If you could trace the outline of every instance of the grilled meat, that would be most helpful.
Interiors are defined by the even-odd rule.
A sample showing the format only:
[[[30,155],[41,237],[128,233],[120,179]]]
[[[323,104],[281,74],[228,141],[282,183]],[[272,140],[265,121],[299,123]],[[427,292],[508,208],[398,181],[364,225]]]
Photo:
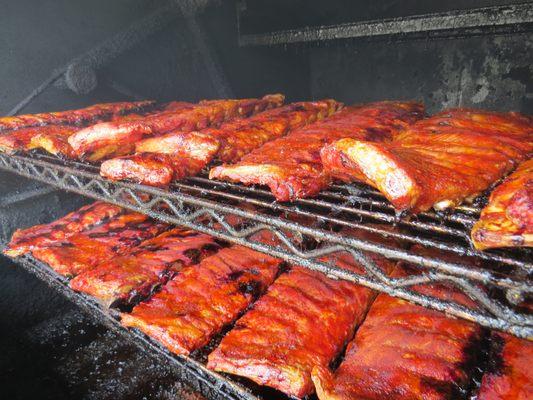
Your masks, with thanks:
[[[104,161],[101,166],[100,173],[103,177],[113,180],[128,180],[147,185],[160,187],[167,186],[174,180],[180,179],[197,174],[209,163],[219,147],[218,141],[209,136],[199,132],[188,132],[181,134],[172,134],[145,140],[139,143],[143,145],[139,153],[129,156],[119,157]]]
[[[241,182],[245,184],[259,184],[269,186],[277,200],[286,201],[315,195],[329,184],[331,178],[324,173],[319,150],[325,145],[346,137],[364,140],[389,140],[395,132],[403,129],[423,115],[423,106],[417,103],[387,102],[380,102],[359,106],[347,107],[326,120],[295,130],[285,137],[269,142],[245,156],[237,164],[214,167],[210,173],[210,178]]]
[[[376,295],[372,290],[346,281],[331,279],[319,272],[296,266],[289,272],[280,276],[269,288],[266,294],[259,299],[252,309],[243,316],[223,339],[217,349],[209,355],[208,367],[215,370],[243,376],[261,384],[276,388],[290,396],[303,397],[315,391],[310,375],[314,366],[319,365],[326,367],[342,350],[346,342],[352,338],[355,328],[360,324]],[[347,270],[362,273],[362,268],[356,264],[348,254],[344,253],[335,257],[329,256],[322,260]],[[385,273],[390,273],[395,264],[377,255],[369,254]]]
[[[149,300],[136,306],[130,314],[122,313],[122,322],[124,326],[137,328],[162,344],[175,354],[187,354],[206,345],[212,337],[226,325],[234,321],[273,281],[281,264],[280,260],[244,247],[235,245],[221,250],[217,253],[205,259],[197,265],[184,269],[159,292]]]
[[[124,253],[145,240],[153,237],[168,229],[168,225],[151,220],[144,214],[130,212],[119,215],[107,222],[70,236],[65,240],[52,246],[39,248],[32,251],[33,256],[37,259],[46,263],[59,274],[67,276],[74,276],[92,269],[99,264]]]
[[[164,284],[184,267],[200,262],[203,258],[215,252],[219,247],[211,236],[182,228],[176,228],[165,232],[154,238],[146,240],[125,255],[114,258],[99,265],[95,268],[79,275],[69,282],[72,289],[92,295],[106,305],[126,305],[138,300],[146,298],[151,294],[156,286]]]
[[[183,103],[180,107],[176,106],[173,111],[165,111],[147,116],[141,119],[123,122],[119,121],[97,124],[82,130],[69,138],[69,143],[73,148],[78,157],[91,161],[95,161],[116,156],[131,154],[135,148],[134,144],[145,136],[162,134],[171,131],[192,131],[210,126],[217,126],[224,121],[241,116],[247,116],[268,108],[280,106],[285,98],[281,95],[268,95],[260,99],[226,100],[206,101],[195,104]]]
[[[474,246],[478,249],[482,250],[490,248],[501,247],[533,246],[533,158],[520,165],[518,169],[508,177],[491,194],[488,205],[482,211],[479,221],[474,225],[471,235]]]
[[[533,371],[531,368],[531,360],[533,360],[533,342],[520,339],[506,334],[493,332],[492,337],[492,356],[494,357],[490,362],[490,369],[484,374],[479,392],[477,398],[479,400],[528,400],[533,398]]]
[[[0,134],[0,152],[2,152],[10,154],[21,151],[28,151],[36,148],[41,147],[35,140],[36,137],[54,137],[61,138],[69,136],[78,130],[78,128],[71,126],[59,126],[51,125],[49,126],[25,128]],[[66,152],[70,155],[69,151]]]
[[[354,339],[348,346],[344,360],[336,371],[332,373],[329,369],[319,364],[313,370],[312,377],[320,400],[365,399],[380,399],[438,400],[462,398],[461,392],[469,380],[468,360],[473,356],[469,347],[480,340],[482,329],[473,323],[449,317],[442,313],[409,303],[407,301],[380,294],[374,302],[365,320],[357,332]],[[444,300],[452,299],[463,304],[473,304],[467,297],[447,286],[432,286],[417,289],[423,294],[435,296]],[[397,269],[393,276],[401,276],[405,272]]]
[[[142,101],[138,102],[132,102],[110,103],[98,104],[81,109],[37,114],[31,114],[0,118],[0,131],[5,130],[12,130],[31,127],[50,125],[78,125],[97,120],[103,120],[118,115],[145,110],[155,103],[152,101]]]
[[[63,241],[72,235],[86,229],[106,221],[124,212],[124,209],[115,205],[97,201],[65,216],[51,223],[47,224],[34,226],[26,229],[19,229],[15,231],[10,242],[4,251],[7,256],[16,257],[42,247],[49,246]]]
[[[245,154],[266,142],[286,134],[291,130],[305,125],[330,114],[340,107],[340,104],[332,100],[296,103],[263,112],[246,119],[239,119],[225,123],[219,128],[208,128],[198,132],[174,132],[153,138],[142,140],[136,144],[137,154],[105,161],[101,167],[101,175],[112,180],[126,179],[154,186],[166,186],[172,181],[197,174],[215,158],[223,162],[236,161]]]
[[[530,119],[512,113],[508,115],[466,110],[451,110],[413,124],[410,129],[397,135],[391,143],[377,143],[351,138],[342,139],[322,149],[321,156],[326,169],[335,178],[345,181],[362,181],[379,189],[398,210],[424,211],[432,207],[441,209],[455,206],[465,200],[476,196],[514,168],[517,163],[525,159],[533,150],[533,125],[524,122]]]

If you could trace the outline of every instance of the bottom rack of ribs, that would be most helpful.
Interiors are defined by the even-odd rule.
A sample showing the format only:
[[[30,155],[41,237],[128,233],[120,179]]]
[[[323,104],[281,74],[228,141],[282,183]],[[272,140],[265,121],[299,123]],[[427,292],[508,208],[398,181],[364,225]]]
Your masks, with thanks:
[[[128,253],[100,264],[93,269],[79,275],[70,281],[70,286],[75,290],[89,294],[96,298],[105,305],[112,306],[127,305],[148,297],[158,285],[164,284],[183,268],[189,265],[195,264],[208,255],[216,251],[219,247],[211,236],[182,228],[175,228],[156,237],[145,241]]]
[[[295,266],[288,273],[281,275],[249,312],[240,319],[233,330],[228,333],[219,346],[209,357],[208,367],[221,371],[243,376],[263,385],[268,385],[292,396],[301,397],[311,394],[314,390],[310,374],[315,365],[326,366],[341,352],[346,342],[351,338],[356,327],[362,321],[376,293],[367,288],[345,281],[328,278],[322,273]],[[323,262],[332,262],[338,267],[361,273],[361,267],[354,265],[348,254],[326,257]],[[392,271],[393,263],[381,257],[372,255],[385,274]]]
[[[472,323],[448,317],[442,313],[411,304],[402,300],[381,293],[373,304],[364,322],[349,345],[344,360],[333,374],[324,366],[317,366],[313,371],[313,378],[319,399],[323,400],[366,399],[456,399],[465,397],[465,389],[468,385],[471,366],[468,362],[472,349],[480,340],[483,329]],[[441,298],[453,298],[466,303],[469,299],[447,287],[424,287],[422,291],[426,294],[431,294]],[[402,277],[404,270],[398,266],[393,275]]]
[[[91,269],[99,264],[125,252],[146,239],[153,237],[167,229],[169,225],[151,220],[144,214],[129,212],[120,215],[106,222],[71,236],[65,240],[46,247],[39,248],[32,251],[33,256],[37,259],[46,263],[59,274],[67,276],[74,276]]]
[[[13,257],[30,252],[60,274],[71,277],[70,288],[95,297],[103,306],[120,307],[123,327],[138,329],[177,355],[206,354],[208,350],[207,368],[243,377],[294,397],[305,397],[316,392],[319,399],[418,399],[423,400],[465,399],[474,395],[480,400],[533,398],[533,378],[529,368],[533,355],[533,343],[503,333],[489,332],[474,323],[459,319],[341,280],[295,265],[284,268],[283,260],[236,245],[227,247],[208,235],[156,222],[143,215],[97,201],[52,223],[16,232],[5,253]],[[421,294],[472,307],[473,301],[446,284],[431,284],[412,288]],[[418,275],[420,271],[408,265],[395,263],[376,254],[368,254],[382,273],[394,278]],[[321,261],[354,272],[361,272],[361,268],[347,252],[324,256]],[[341,234],[396,245],[392,240],[354,229],[344,229]],[[278,238],[266,230],[255,234],[254,239],[268,245],[279,244]],[[231,220],[231,225],[242,224],[240,220]],[[227,330],[219,342],[217,335]]]
[[[169,350],[177,354],[187,354],[206,345],[213,336],[221,331],[223,327],[235,321],[239,316],[273,281],[279,271],[281,260],[272,257],[241,246],[230,246],[205,259],[197,265],[185,269],[149,300],[136,306],[131,313],[122,314],[122,322],[124,326],[137,328],[166,346]]]

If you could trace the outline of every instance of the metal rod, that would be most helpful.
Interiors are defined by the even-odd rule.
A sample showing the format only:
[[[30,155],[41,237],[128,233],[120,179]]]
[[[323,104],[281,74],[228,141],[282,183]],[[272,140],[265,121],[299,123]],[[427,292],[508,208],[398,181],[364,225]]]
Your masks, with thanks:
[[[0,167],[34,179],[42,181],[70,191],[123,206],[170,223],[188,227],[281,258],[339,279],[343,279],[429,307],[445,311],[449,314],[475,321],[485,326],[506,331],[522,337],[532,337],[533,322],[532,318],[507,307],[499,300],[486,294],[498,287],[512,297],[533,292],[528,276],[533,269],[530,259],[506,256],[511,261],[516,263],[517,273],[508,275],[466,263],[456,256],[457,261],[451,261],[444,253],[436,255],[419,254],[404,248],[381,243],[351,235],[347,236],[323,229],[298,220],[265,213],[262,209],[300,216],[306,216],[313,221],[334,223],[342,220],[340,216],[313,211],[315,206],[304,208],[305,204],[292,205],[269,202],[262,192],[255,193],[253,188],[238,190],[230,189],[223,183],[209,181],[204,178],[196,178],[176,184],[171,191],[123,182],[110,182],[98,176],[98,167],[75,162],[63,162],[52,157],[38,156],[8,156],[0,153]],[[422,267],[428,283],[444,283],[451,284],[474,300],[479,310],[466,310],[459,304],[442,304],[439,299],[422,297],[411,288],[421,277],[409,277],[403,281],[393,280],[379,274],[372,264],[367,264],[361,273],[355,273],[324,263],[321,257],[347,251],[357,261],[367,252],[377,253],[389,258],[405,261]],[[269,230],[279,238],[280,246],[267,246],[254,240],[253,234],[262,230]],[[236,230],[225,221],[228,216],[238,216],[251,222],[245,229]],[[317,249],[302,247],[299,238],[313,238],[321,244]],[[440,236],[448,236],[431,229],[433,244],[440,248]],[[468,251],[467,245],[443,243],[449,246],[458,246],[451,252]],[[498,258],[487,252],[486,261],[499,262]],[[244,203],[256,206],[254,210],[238,207]],[[344,224],[365,224],[346,220]],[[392,233],[400,240],[402,232],[396,233]],[[384,227],[379,234],[388,235]],[[494,268],[501,268],[501,264],[496,264]]]
[[[265,45],[269,46],[292,43],[321,42],[329,40],[334,40],[354,38],[372,38],[393,37],[404,38],[409,35],[417,37],[423,34],[429,37],[443,32],[447,37],[496,32],[521,32],[525,30],[530,30],[533,22],[533,4],[529,2],[520,4],[495,6],[465,10],[456,10],[447,12],[351,23],[329,26],[324,26],[266,33],[262,34],[239,34],[239,42],[240,46],[256,46]]]

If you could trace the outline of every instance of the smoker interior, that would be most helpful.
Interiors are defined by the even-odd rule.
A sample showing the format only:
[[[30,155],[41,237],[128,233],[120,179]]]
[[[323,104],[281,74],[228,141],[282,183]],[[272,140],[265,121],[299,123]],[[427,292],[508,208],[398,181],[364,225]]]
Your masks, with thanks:
[[[144,0],[104,2],[58,1],[48,4],[31,0],[9,3],[0,17],[0,32],[5,48],[0,69],[3,85],[0,103],[0,114],[68,109],[100,102],[153,98],[162,101],[177,99],[195,101],[204,98],[255,96],[279,90],[291,100],[331,97],[349,103],[388,99],[417,99],[425,102],[429,114],[445,107],[462,106],[531,113],[533,106],[531,72],[533,43],[529,23],[515,29],[460,31],[437,35],[389,35],[336,40],[328,37],[310,42],[293,41],[290,35],[273,46],[247,41],[251,37],[269,38],[272,32],[295,31],[309,26],[310,32],[320,24],[334,25],[371,20],[393,19],[408,20],[412,15],[438,13],[479,7],[512,6],[523,2],[508,1],[431,2],[419,1],[387,2],[307,2],[306,10],[298,0],[289,10],[284,2],[273,2],[267,7],[256,1],[185,1],[180,5]],[[35,277],[31,259],[25,262],[27,269],[16,268],[11,261],[1,257],[1,314],[3,387],[22,398],[43,393],[45,398],[140,398],[160,393],[156,398],[196,396],[195,391],[211,396],[233,396],[222,380],[200,384],[206,377],[193,372],[183,375],[176,363],[148,342],[137,346],[142,338],[127,338],[113,330],[113,317],[93,308],[92,317],[100,318],[98,323],[79,313],[77,306],[88,308],[86,299],[66,299],[56,291],[65,283],[56,282],[55,289],[48,286],[54,277]],[[317,199],[288,205],[275,203],[261,188],[249,189],[228,184],[213,185],[201,177],[181,183],[172,189],[224,204],[243,202],[261,207],[263,215],[282,212],[298,217],[312,216],[316,230],[331,226],[356,225],[367,220],[395,223],[395,215],[385,202],[365,188],[355,194],[337,186]],[[0,174],[0,236],[4,243],[15,229],[53,220],[89,201],[86,197],[2,170]],[[465,236],[482,203],[467,206],[448,216],[426,215],[403,225],[406,242],[432,244],[450,253],[472,255]],[[512,308],[505,295],[517,287],[524,288],[523,279],[530,274],[529,251],[495,252],[482,255],[495,265],[504,265],[517,286],[499,288],[502,303]],[[124,346],[107,359],[95,360],[68,359],[60,354],[104,351],[114,334]],[[128,373],[134,375],[133,361],[141,360],[148,370],[146,379],[128,379]],[[123,374],[105,366],[107,362],[125,365]],[[53,164],[58,162],[35,155],[29,162],[42,161]],[[92,52],[111,40],[112,44],[101,51]],[[38,335],[39,329],[49,332],[46,339]],[[72,65],[67,75],[56,72]],[[278,393],[258,393],[275,399]],[[89,62],[81,56],[88,54],[95,59]],[[186,382],[185,386],[176,388],[175,382]]]

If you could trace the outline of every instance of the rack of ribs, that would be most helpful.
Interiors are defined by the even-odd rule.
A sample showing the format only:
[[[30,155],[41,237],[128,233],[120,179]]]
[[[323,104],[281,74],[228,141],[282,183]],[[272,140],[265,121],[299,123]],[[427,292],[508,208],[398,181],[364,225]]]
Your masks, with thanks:
[[[282,263],[279,259],[257,252],[245,247],[235,245],[223,249],[194,266],[186,268],[164,286],[160,292],[151,297],[151,299],[136,306],[131,313],[122,313],[122,324],[127,327],[137,328],[163,345],[172,352],[178,354],[187,354],[206,345],[212,337],[221,331],[223,327],[235,321],[274,280]],[[270,234],[259,232],[258,241]],[[271,241],[273,237],[267,237],[266,242]]]
[[[464,398],[464,388],[468,385],[471,369],[475,365],[476,352],[472,350],[478,345],[482,335],[482,328],[473,323],[449,317],[443,313],[410,303],[404,300],[380,294],[371,307],[365,320],[358,330],[353,341],[349,343],[344,359],[336,371],[332,372],[320,364],[313,369],[312,378],[320,400],[377,399],[410,399],[439,400]],[[459,303],[471,305],[471,301],[464,295],[445,285],[436,285],[417,289],[422,294],[435,296],[443,300],[453,299]],[[396,267],[393,277],[404,276],[406,270]]]
[[[531,368],[531,360],[533,360],[533,342],[517,338],[506,334],[493,332],[491,339],[491,354],[492,358],[489,362],[489,368],[484,374],[478,394],[477,400],[528,400],[533,398],[533,371]]]
[[[16,257],[42,247],[49,246],[63,241],[69,237],[84,230],[107,221],[126,211],[120,207],[112,204],[99,201],[85,206],[49,224],[38,225],[25,229],[19,229],[15,231],[9,244],[4,250],[4,254],[10,257]]]
[[[86,293],[96,298],[106,306],[126,306],[147,298],[152,294],[157,287],[163,285],[185,267],[191,265],[196,264],[219,249],[219,247],[212,236],[181,228],[174,228],[144,242],[123,256],[116,257],[99,265],[93,269],[79,275],[70,281],[70,287],[75,290]]]
[[[74,126],[58,125],[48,125],[50,126],[24,128],[17,130],[8,132],[0,135],[0,152],[11,154],[21,151],[27,151],[41,147],[38,141],[46,140],[47,137],[53,138],[57,138],[56,141],[63,141],[63,138],[66,138],[78,130],[80,129]],[[71,154],[70,150],[62,147],[58,149],[58,153],[65,153],[65,156],[70,156]],[[35,140],[36,136],[40,138],[36,142]]]
[[[32,251],[33,257],[47,264],[59,274],[72,277],[89,270],[102,263],[123,254],[143,241],[159,234],[168,229],[168,225],[150,219],[144,214],[129,212],[118,215],[110,220],[71,236],[61,242],[48,247],[41,247]]]
[[[326,169],[330,175],[345,182],[362,181],[378,189],[398,210],[425,211],[432,207],[439,210],[455,206],[478,195],[512,170],[520,162],[527,158],[533,150],[533,124],[529,123],[530,119],[515,113],[503,114],[460,109],[447,111],[414,124],[406,131],[399,134],[390,143],[378,143],[352,138],[342,139],[322,149],[321,156]]]
[[[203,101],[197,104],[182,103],[180,107],[176,107],[171,111],[165,111],[153,114],[140,119],[129,121],[114,121],[97,124],[84,129],[71,136],[68,140],[78,158],[93,162],[101,159],[130,154],[134,151],[136,142],[147,136],[153,136],[177,130],[186,132],[205,128],[209,126],[218,126],[223,122],[238,117],[245,117],[266,109],[280,106],[284,100],[284,96],[279,94],[267,95],[260,99],[220,100]]]
[[[132,112],[136,112],[148,109],[154,105],[154,101],[142,101],[138,102],[126,102],[98,104],[76,110],[35,114],[30,114],[7,117],[0,117],[0,131],[7,130],[13,130],[32,127],[50,125],[79,125],[98,120],[104,120],[119,115]]]
[[[404,129],[411,123],[423,116],[423,105],[412,102],[379,102],[364,105],[347,107],[327,119],[293,131],[286,136],[269,142],[246,155],[237,164],[219,166],[212,169],[209,177],[213,179],[222,179],[249,184],[268,185],[278,201],[285,201],[312,196],[328,186],[330,179],[324,172],[319,152],[323,146],[343,138],[350,138],[381,141],[390,139],[395,133]]]
[[[49,153],[65,159],[76,159],[77,157],[72,148],[68,142],[69,137],[78,132],[81,128],[77,126],[66,127],[61,126],[47,128],[49,127],[37,128],[29,137],[29,142],[23,147],[19,146],[16,150],[25,150],[42,149]],[[109,120],[115,122],[119,121],[122,123],[141,119],[156,112],[171,112],[181,108],[184,102],[171,102],[145,110],[138,110],[143,112],[116,115]],[[0,136],[0,147],[2,140]],[[6,136],[12,135],[10,132]],[[12,133],[16,135],[17,131]]]
[[[155,186],[166,186],[172,181],[195,175],[215,159],[224,162],[236,161],[245,154],[260,146],[266,142],[285,135],[292,130],[328,116],[342,105],[332,100],[295,103],[259,113],[251,117],[227,122],[216,128],[208,128],[198,132],[174,132],[153,138],[142,140],[135,145],[137,154],[108,160],[101,164],[101,175],[112,180],[121,180],[125,179],[139,183]]]
[[[223,339],[218,347],[209,355],[208,368],[245,377],[259,384],[269,386],[279,390],[290,396],[301,398],[312,393],[314,388],[311,378],[311,373],[314,366],[319,365],[325,367],[340,354],[344,346],[352,337],[355,329],[363,320],[377,293],[367,288],[345,281],[332,279],[320,272],[310,270],[296,265],[287,273],[281,275],[269,288],[265,295],[259,299],[251,310],[238,320],[234,328]],[[325,257],[322,261],[350,271],[361,273],[362,270],[347,253]],[[387,274],[392,271],[395,263],[377,255],[368,253],[367,255]],[[344,232],[361,237],[362,232]]]
[[[482,250],[490,248],[503,247],[533,246],[533,160],[530,159],[520,165],[516,171],[509,176],[491,193],[488,204],[482,211],[479,221],[474,226],[471,233],[472,242],[476,248]]]

